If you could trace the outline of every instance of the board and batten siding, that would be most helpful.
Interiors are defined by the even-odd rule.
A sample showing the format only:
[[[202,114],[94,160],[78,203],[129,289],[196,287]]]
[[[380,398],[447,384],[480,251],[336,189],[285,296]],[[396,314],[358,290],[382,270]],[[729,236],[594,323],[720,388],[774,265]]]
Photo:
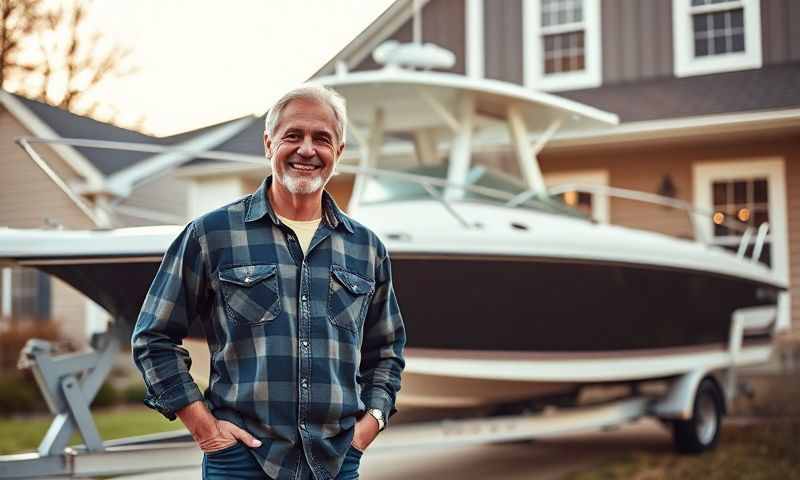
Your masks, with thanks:
[[[610,84],[643,80],[671,75],[673,71],[672,18],[671,1],[611,0],[602,0],[601,5],[601,20],[603,51],[603,84]]]
[[[761,0],[762,55],[762,60],[765,65],[777,64],[796,61],[800,61],[800,3],[796,0]]]
[[[524,63],[522,45],[523,27],[522,0],[506,0],[502,1],[484,0],[484,76],[488,78],[522,85],[524,81],[523,72]]]
[[[466,71],[466,32],[465,17],[466,13],[465,0],[432,0],[425,5],[422,10],[422,43],[433,43],[454,52],[456,59],[455,65],[449,70],[434,69],[464,75]],[[385,40],[395,40],[402,43],[407,43],[413,41],[413,19],[410,19]],[[371,53],[352,70],[357,71],[373,70],[383,68],[372,59]]]

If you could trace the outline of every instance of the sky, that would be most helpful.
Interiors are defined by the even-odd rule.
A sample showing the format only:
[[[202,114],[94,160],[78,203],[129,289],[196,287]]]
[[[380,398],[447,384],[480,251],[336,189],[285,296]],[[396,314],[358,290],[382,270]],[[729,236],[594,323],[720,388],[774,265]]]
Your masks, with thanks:
[[[161,136],[172,134],[251,114],[262,114],[284,91],[306,80],[386,9],[394,0],[165,0],[109,0],[93,3],[89,20],[92,27],[103,32],[109,39],[133,49],[131,61],[138,68],[136,73],[122,79],[106,81],[95,93],[96,99],[109,107],[98,112],[102,117],[117,111],[115,121],[123,126],[137,124],[141,118],[145,132]]]

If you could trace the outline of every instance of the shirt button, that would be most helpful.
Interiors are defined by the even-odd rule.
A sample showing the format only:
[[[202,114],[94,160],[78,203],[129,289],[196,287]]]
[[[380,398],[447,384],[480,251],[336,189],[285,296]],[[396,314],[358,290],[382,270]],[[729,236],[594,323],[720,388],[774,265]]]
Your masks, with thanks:
[[[301,382],[302,389],[303,388],[307,388],[308,384],[306,380],[304,378]]]
[[[307,297],[306,295],[302,295],[302,301],[305,301],[303,302],[307,301]]]
[[[307,341],[302,341],[301,343],[302,347],[307,348],[309,344],[308,343]]]

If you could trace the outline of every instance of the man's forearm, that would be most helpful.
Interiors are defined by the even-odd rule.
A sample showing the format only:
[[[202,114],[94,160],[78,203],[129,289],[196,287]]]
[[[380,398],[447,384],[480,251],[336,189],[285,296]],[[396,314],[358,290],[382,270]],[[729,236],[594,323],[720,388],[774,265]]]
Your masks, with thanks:
[[[195,401],[175,412],[178,417],[190,432],[197,443],[202,445],[205,440],[219,436],[219,431],[216,420],[203,401]]]

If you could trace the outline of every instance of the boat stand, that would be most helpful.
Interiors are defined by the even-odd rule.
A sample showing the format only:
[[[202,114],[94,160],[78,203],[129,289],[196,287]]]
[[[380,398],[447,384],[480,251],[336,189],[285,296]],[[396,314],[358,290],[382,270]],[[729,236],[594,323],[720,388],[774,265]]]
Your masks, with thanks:
[[[0,479],[65,478],[104,476],[149,471],[162,471],[167,469],[199,465],[200,455],[187,431],[183,431],[103,442],[92,417],[90,405],[112,368],[114,358],[119,350],[119,342],[112,331],[93,336],[91,351],[57,355],[52,344],[44,340],[30,339],[20,354],[19,367],[31,369],[38,386],[54,418],[35,453],[0,456]],[[78,432],[85,444],[77,447],[67,447],[74,432]],[[188,450],[196,454],[182,461],[187,455],[174,456],[176,446],[179,451]]]

